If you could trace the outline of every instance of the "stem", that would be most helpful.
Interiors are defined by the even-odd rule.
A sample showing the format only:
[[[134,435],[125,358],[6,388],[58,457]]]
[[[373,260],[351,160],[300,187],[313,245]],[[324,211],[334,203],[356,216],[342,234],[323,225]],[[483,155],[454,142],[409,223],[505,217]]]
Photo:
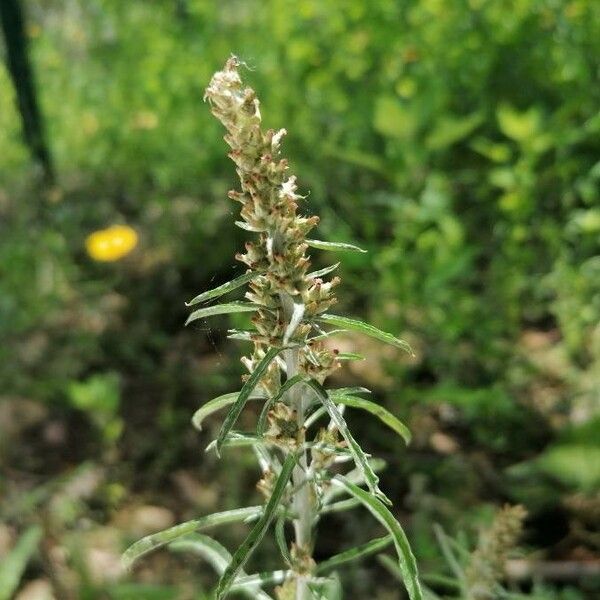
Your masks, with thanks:
[[[305,449],[301,454],[298,462],[292,474],[292,482],[296,492],[292,500],[294,512],[298,516],[294,520],[295,542],[298,549],[308,558],[312,557],[313,541],[314,505],[312,499],[313,494],[312,485],[306,481],[306,475],[308,468],[308,460],[307,453]],[[303,386],[295,386],[287,393],[290,404],[296,411],[298,429],[303,430],[305,419],[305,408],[303,393]],[[299,373],[299,349],[294,348],[284,352],[288,380]],[[310,600],[312,595],[306,581],[304,574],[296,572],[296,600]],[[293,300],[289,295],[281,293],[280,296],[286,320],[290,320],[293,310]]]

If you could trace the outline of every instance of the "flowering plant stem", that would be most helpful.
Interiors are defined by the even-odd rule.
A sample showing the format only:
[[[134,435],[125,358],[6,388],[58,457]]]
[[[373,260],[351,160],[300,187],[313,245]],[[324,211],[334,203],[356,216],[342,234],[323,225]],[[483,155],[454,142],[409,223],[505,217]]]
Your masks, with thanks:
[[[231,406],[213,445],[218,454],[229,445],[252,446],[263,474],[257,486],[265,498],[265,505],[249,535],[233,556],[207,536],[196,537],[188,544],[204,556],[219,556],[219,564],[224,564],[216,594],[218,600],[233,590],[249,593],[250,597],[271,598],[260,588],[276,584],[275,593],[280,600],[308,600],[328,597],[337,580],[321,576],[313,557],[315,528],[322,514],[350,509],[362,503],[388,531],[390,540],[396,547],[400,567],[411,600],[422,600],[415,561],[403,531],[387,507],[391,503],[379,488],[375,465],[353,437],[342,415],[345,406],[367,410],[408,440],[408,430],[395,416],[373,402],[355,396],[369,392],[363,388],[327,390],[322,386],[330,373],[340,367],[341,355],[325,343],[340,330],[325,330],[332,324],[360,332],[404,350],[409,349],[405,342],[364,322],[326,313],[336,301],[333,290],[340,282],[339,276],[326,281],[322,278],[335,270],[337,264],[311,274],[307,249],[364,252],[353,244],[328,242],[306,238],[318,222],[318,217],[298,215],[300,201],[294,176],[289,175],[287,161],[280,157],[280,146],[286,130],[262,130],[259,103],[253,90],[243,86],[238,70],[240,64],[234,56],[213,77],[205,93],[213,112],[227,130],[225,137],[240,180],[241,190],[228,192],[230,197],[241,204],[241,220],[235,224],[257,237],[245,244],[245,252],[235,256],[249,269],[244,275],[195,297],[188,306],[212,301],[247,284],[246,302],[228,302],[194,310],[186,322],[218,314],[252,312],[253,330],[232,331],[230,337],[252,343],[252,352],[241,360],[248,371],[240,392],[219,397],[200,408],[192,420],[197,427],[211,412]],[[247,576],[242,569],[274,521],[276,538],[287,569]],[[197,520],[148,537],[133,545],[124,555],[129,564],[140,555],[196,530]],[[238,417],[251,399],[264,402],[255,433],[234,431]],[[352,552],[348,550],[328,561],[329,565],[343,564],[368,553],[363,548],[379,548],[382,542],[375,540]],[[288,545],[284,531],[287,521],[293,526],[294,540]],[[355,465],[345,478],[339,471],[349,461]],[[315,428],[321,418],[329,416],[329,425]],[[339,502],[339,495],[350,497]]]

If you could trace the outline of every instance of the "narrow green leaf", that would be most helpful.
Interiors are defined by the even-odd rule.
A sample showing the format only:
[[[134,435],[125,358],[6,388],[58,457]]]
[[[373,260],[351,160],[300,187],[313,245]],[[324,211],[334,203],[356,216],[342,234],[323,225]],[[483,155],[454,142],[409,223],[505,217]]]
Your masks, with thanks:
[[[343,352],[345,353],[340,353],[336,356],[337,360],[346,361],[360,361],[365,360],[365,356],[361,355],[362,354],[347,352]]]
[[[372,401],[361,398],[355,396],[335,394],[331,396],[335,403],[367,411],[381,420],[385,424],[398,434],[408,445],[411,440],[411,434],[409,429],[396,417],[388,410]]]
[[[329,513],[342,512],[352,509],[360,505],[360,502],[354,498],[350,498],[343,500],[329,504],[323,506],[320,511],[320,515]]]
[[[136,560],[152,551],[172,542],[179,538],[202,528],[258,517],[262,512],[262,506],[253,506],[216,513],[197,519],[185,522],[175,526],[145,537],[134,543],[126,550],[122,556],[122,561],[125,568],[129,569]]]
[[[222,395],[206,403],[195,412],[192,418],[192,422],[195,428],[202,431],[202,423],[206,417],[236,402],[240,392],[235,392]],[[257,394],[256,391],[250,396],[249,400],[264,398],[264,395]]]
[[[282,557],[287,564],[291,566],[292,562],[285,536],[285,515],[281,514],[278,518],[276,522],[275,529],[275,535],[276,541]]]
[[[332,506],[331,504],[335,499],[344,494],[343,488],[335,486],[331,486],[325,493],[322,500],[325,510],[328,506]],[[366,483],[363,472],[358,468],[356,468],[345,475],[346,479],[357,486],[366,485]],[[381,472],[386,469],[387,464],[385,460],[379,458],[369,459],[370,466],[375,473]]]
[[[220,304],[196,310],[190,314],[185,323],[187,325],[192,322],[199,319],[215,315],[248,312],[255,312],[259,307],[254,304],[246,302],[232,302],[230,303]]]
[[[320,563],[317,567],[317,574],[326,573],[356,559],[371,555],[384,549],[392,543],[393,539],[391,535],[387,535],[370,541],[366,543],[338,554]]]
[[[340,263],[339,262],[324,268],[307,274],[307,278],[311,279],[316,278],[320,278],[326,275],[331,273],[339,267]]]
[[[278,474],[281,468],[281,463],[275,454],[270,452],[265,446],[264,444],[257,444],[252,446],[252,449],[256,457],[259,464],[260,471],[263,472],[269,469]]]
[[[327,324],[352,330],[362,333],[380,341],[387,343],[403,350],[414,356],[412,349],[408,343],[367,323],[354,319],[337,315],[329,314],[323,314],[316,319]]]
[[[231,430],[227,435],[223,442],[222,447],[254,447],[258,445],[263,445],[267,443],[263,437],[252,433],[245,433]],[[213,450],[216,450],[217,440],[213,440],[205,449],[207,453]]]
[[[228,550],[217,541],[210,537],[202,534],[192,534],[170,544],[168,549],[178,552],[190,552],[199,556],[208,562],[215,570],[220,577],[231,561],[231,555]],[[252,600],[256,599],[261,600],[272,600],[271,596],[267,594],[260,589],[260,582],[256,582],[252,583],[247,581],[238,591]],[[244,571],[240,571],[240,575],[237,581],[248,577]]]
[[[224,598],[244,565],[261,542],[268,528],[276,513],[297,460],[296,454],[290,453],[283,464],[281,471],[268,501],[260,518],[242,544],[234,554],[230,563],[219,582],[216,594],[217,600]]]
[[[265,231],[267,229],[255,227],[243,221],[235,221],[235,225],[244,230],[256,233],[259,233]]]
[[[259,275],[257,272],[248,272],[236,278],[217,287],[202,293],[195,297],[190,301],[186,303],[188,307],[217,298],[246,284]]]
[[[386,554],[381,554],[377,556],[378,562],[394,577],[401,582],[403,581],[401,574],[399,570],[397,561]],[[460,591],[460,587],[455,580],[450,577],[434,578],[428,574],[424,574],[421,579],[423,581],[428,580],[436,582],[436,588],[440,584],[451,588],[451,589]],[[423,596],[425,600],[444,600],[449,596],[444,596],[444,599],[440,596],[434,593],[429,587],[422,585]],[[453,583],[449,584],[451,580]]]
[[[217,454],[220,455],[220,450],[227,435],[231,430],[237,420],[247,401],[267,369],[276,356],[284,349],[282,348],[271,348],[257,365],[243,386],[239,393],[236,401],[226,417],[219,433],[216,443]]]
[[[305,421],[304,425],[306,429],[310,428],[314,423],[324,415],[328,413],[324,406],[321,406],[311,414]]]
[[[329,578],[313,578],[307,580],[307,586],[310,592],[310,596],[311,600],[342,600],[342,591],[339,579]]]
[[[21,535],[15,545],[5,557],[4,555],[0,568],[0,600],[10,600],[16,591],[24,571],[32,555],[35,553],[42,536],[42,529],[38,526],[32,526]]]
[[[259,586],[270,586],[277,585],[284,582],[287,577],[292,573],[288,570],[278,570],[276,571],[258,573],[237,578],[230,588],[230,592],[237,591],[242,592],[248,589],[255,589]]]
[[[369,464],[367,456],[353,437],[342,415],[323,387],[316,380],[312,379],[306,382],[315,392],[326,409],[333,422],[346,442],[358,469],[361,470],[364,475],[366,483],[372,493],[379,498],[387,503],[392,504],[385,495],[378,487],[379,479]]]
[[[298,374],[286,381],[280,388],[276,395],[266,401],[264,405],[258,420],[257,431],[258,435],[263,435],[266,429],[266,425],[268,412],[273,405],[282,398],[282,396],[290,390],[296,384],[304,380],[304,375]]]
[[[464,572],[449,542],[450,539],[439,524],[433,524],[433,530],[443,555],[445,559],[457,580],[464,584]]]
[[[315,341],[325,339],[341,333],[346,333],[347,330],[341,329],[335,329],[328,332],[324,332],[314,336],[310,338],[311,341]]]
[[[354,387],[349,387],[335,388],[327,390],[330,396],[343,396],[347,395],[368,394],[372,394],[372,391],[367,388],[360,386],[352,386]]]
[[[307,580],[309,588],[312,594],[312,600],[342,600],[342,590],[340,580],[334,573],[333,575],[325,578],[312,577]]]
[[[411,600],[422,600],[423,596],[418,576],[418,571],[415,559],[405,534],[401,526],[386,506],[378,499],[371,494],[355,485],[342,475],[337,475],[332,480],[332,484],[339,486],[359,500],[388,531],[391,535],[398,555],[400,571]]]
[[[317,249],[332,251],[350,251],[363,253],[367,253],[367,251],[355,245],[347,243],[331,242],[324,241],[320,240],[306,239],[306,243],[310,246]]]
[[[252,340],[252,334],[256,333],[255,331],[231,329],[228,332],[227,338],[229,339],[242,341],[251,342]]]

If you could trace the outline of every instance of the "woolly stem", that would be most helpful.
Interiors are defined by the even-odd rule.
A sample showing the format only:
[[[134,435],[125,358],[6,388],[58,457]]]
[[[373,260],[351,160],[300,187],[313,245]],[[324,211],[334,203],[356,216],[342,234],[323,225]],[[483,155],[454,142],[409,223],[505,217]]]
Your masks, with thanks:
[[[307,450],[301,454],[292,475],[293,487],[296,491],[292,500],[293,511],[298,516],[294,521],[295,542],[298,549],[309,561],[312,557],[313,543],[314,504],[312,500],[313,492],[311,483],[306,480],[308,467]],[[296,412],[297,425],[300,432],[304,427],[306,407],[304,401],[303,386],[295,386],[288,393],[288,403]],[[290,379],[299,373],[299,364],[300,354],[299,350],[294,348],[286,351],[284,356],[286,364],[287,378]],[[296,600],[310,600],[311,593],[303,573],[295,573],[296,589]],[[293,309],[293,300],[288,294],[280,294],[285,317],[287,322],[291,320]]]

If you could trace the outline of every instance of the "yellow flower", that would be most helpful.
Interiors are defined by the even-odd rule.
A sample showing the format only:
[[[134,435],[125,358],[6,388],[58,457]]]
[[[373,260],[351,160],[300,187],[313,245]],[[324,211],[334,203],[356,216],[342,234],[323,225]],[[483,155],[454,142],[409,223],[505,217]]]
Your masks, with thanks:
[[[113,262],[122,258],[131,252],[136,246],[138,242],[138,235],[136,231],[130,227],[125,225],[116,225],[92,233],[87,237],[85,243],[87,251],[91,258],[97,261],[106,262]]]

